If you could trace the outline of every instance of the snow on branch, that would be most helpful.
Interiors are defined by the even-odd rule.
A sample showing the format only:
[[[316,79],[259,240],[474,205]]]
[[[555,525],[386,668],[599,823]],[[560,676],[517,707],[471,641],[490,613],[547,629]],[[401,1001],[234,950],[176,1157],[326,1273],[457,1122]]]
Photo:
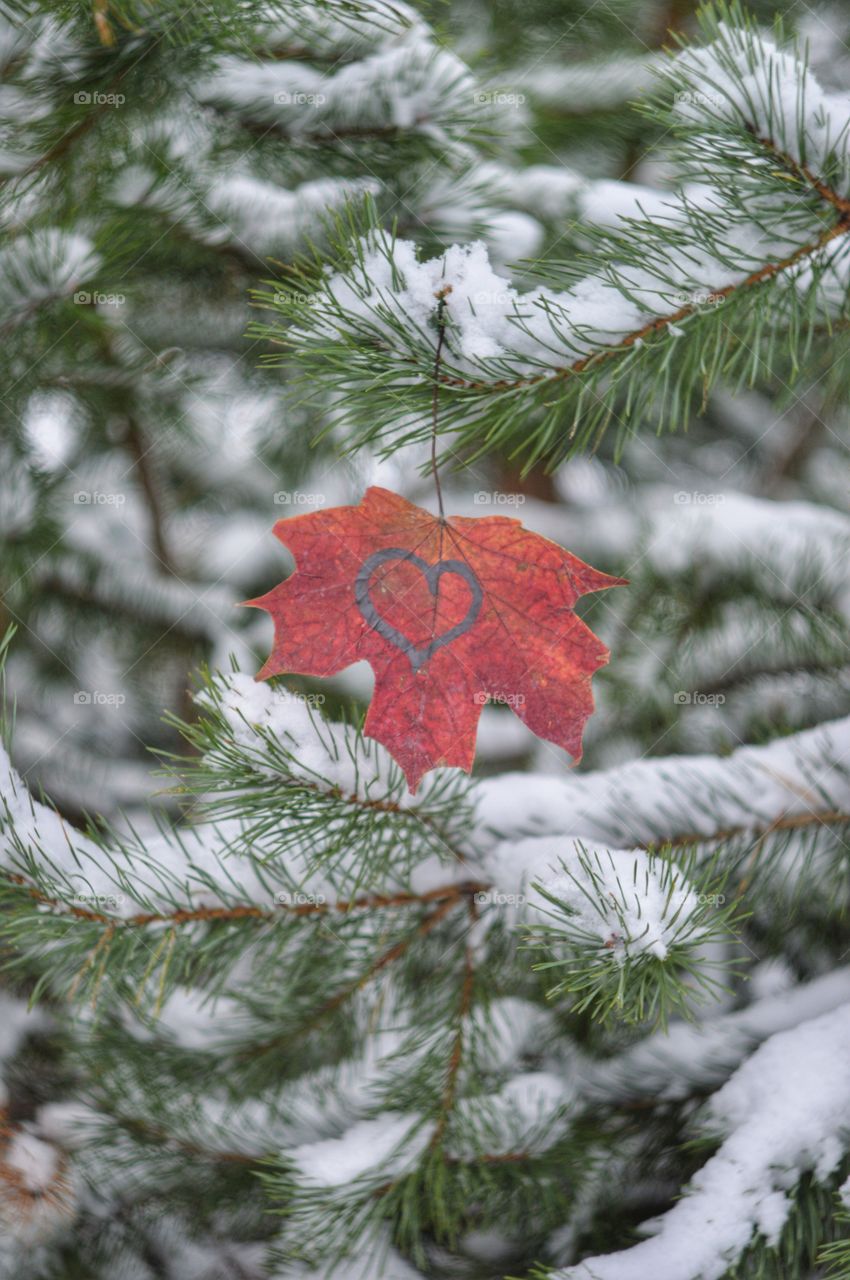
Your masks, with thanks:
[[[712,125],[720,136],[730,127],[748,133],[777,153],[789,156],[810,175],[810,180],[845,190],[850,176],[850,94],[825,92],[794,50],[779,49],[774,41],[748,21],[728,21],[739,10],[721,5],[708,15],[706,24],[714,39],[707,47],[688,47],[678,55],[674,70],[663,71],[674,92],[674,111],[701,135]]]
[[[653,1017],[665,1022],[671,1013],[689,1007],[702,994],[718,990],[708,944],[731,936],[736,914],[735,902],[725,906],[725,895],[719,894],[710,878],[700,874],[693,857],[677,860],[636,849],[613,849],[572,839],[541,837],[500,842],[483,860],[496,888],[478,899],[507,904],[509,913],[521,924],[527,945],[539,956],[533,967],[551,979],[547,994],[550,999],[570,992],[576,1007],[603,1021],[612,1014],[639,1023]]]
[[[580,1091],[594,1105],[603,1100],[619,1102],[651,1097],[660,1101],[680,1099],[719,1085],[747,1058],[755,1047],[779,1031],[790,1030],[807,1020],[850,1002],[850,967],[845,966],[811,981],[754,1001],[746,1008],[708,1018],[697,1024],[679,1022],[660,1033],[651,1035],[603,1062],[596,1060],[587,1063]]]
[[[33,800],[8,764],[3,771],[2,857],[8,889],[30,927],[56,928],[73,951],[75,925],[84,950],[105,933],[131,947],[134,933],[226,923],[247,939],[256,926],[330,912],[354,926],[354,911],[426,909],[425,923],[476,897],[490,910],[519,902],[535,881],[572,911],[593,901],[607,903],[590,931],[608,961],[652,951],[656,960],[690,928],[687,951],[719,925],[721,913],[709,926],[698,909],[678,915],[695,887],[682,854],[678,865],[649,857],[636,846],[742,839],[745,852],[768,834],[794,836],[798,829],[835,839],[848,823],[850,784],[846,763],[850,721],[841,721],[757,748],[742,748],[726,759],[704,756],[639,761],[610,771],[560,779],[523,774],[481,781],[472,790],[478,820],[473,824],[452,770],[438,775],[414,804],[376,746],[317,715],[307,699],[234,674],[206,687],[206,713],[189,734],[197,749],[196,782],[208,811],[207,821],[147,836],[94,840],[70,828],[51,810]],[[350,856],[366,839],[370,852],[367,880]],[[582,844],[599,847],[596,870],[586,860]],[[612,900],[605,865],[622,889]],[[784,858],[793,867],[794,848]]]
[[[0,253],[0,308],[3,318],[0,322],[0,333],[6,333],[27,319],[48,302],[73,296],[96,275],[101,258],[89,240],[78,233],[48,228],[31,234],[16,236]]]
[[[441,332],[441,429],[474,437],[482,403],[488,402],[488,446],[523,435],[533,457],[564,443],[563,425],[572,410],[577,442],[585,442],[610,419],[619,383],[632,374],[644,388],[641,404],[663,383],[666,421],[674,422],[696,387],[704,395],[708,367],[751,373],[751,350],[778,329],[800,346],[815,324],[843,314],[848,272],[847,110],[845,102],[822,92],[801,58],[783,52],[741,22],[719,24],[709,15],[704,21],[713,43],[705,50],[685,51],[671,65],[667,79],[677,87],[673,102],[652,108],[677,138],[681,190],[646,194],[608,225],[587,229],[592,247],[584,262],[548,265],[549,276],[565,285],[520,293],[492,267],[483,244],[455,245],[439,256],[419,262],[413,243],[395,239],[373,224],[355,244],[340,245],[338,270],[307,273],[304,284],[314,290],[306,309],[299,295],[277,305],[296,327],[271,331],[297,349],[307,377],[333,376],[347,394],[343,421],[358,438],[381,438],[389,452],[428,431],[435,349]],[[775,290],[770,325],[765,325],[765,289]],[[539,412],[529,429],[529,405]],[[733,350],[728,335],[735,328],[738,344]]]
[[[593,113],[623,109],[641,93],[652,88],[657,74],[664,64],[663,56],[655,51],[647,54],[622,54],[607,59],[561,65],[553,62],[534,67],[527,75],[520,70],[518,80],[536,103],[565,114],[582,116]]]
[[[309,930],[331,915],[348,940],[349,960],[360,959],[351,990],[460,906],[481,886],[454,842],[469,822],[455,778],[437,779],[415,805],[399,803],[404,779],[390,780],[387,767],[355,733],[314,716],[303,700],[244,677],[224,678],[220,714],[193,727],[199,742],[209,733],[207,756],[195,760],[201,791],[222,784],[223,808],[192,824],[98,836],[83,835],[30,795],[4,755],[0,772],[0,861],[3,898],[11,907],[9,930],[23,959],[50,948],[57,987],[96,991],[104,977],[121,983],[130,974],[158,1006],[173,986],[191,981],[198,957],[196,938],[216,929],[221,974],[233,981],[236,962],[250,946],[269,946],[280,964],[297,924]],[[379,912],[393,938],[386,943],[368,919]],[[108,973],[98,962],[110,958]]]
[[[818,1182],[827,1184],[838,1169],[848,1145],[846,1119],[850,1102],[850,1007],[846,1004],[790,1030],[776,1033],[756,1051],[708,1103],[705,1118],[707,1130],[725,1135],[719,1150],[693,1178],[688,1192],[669,1212],[643,1228],[650,1238],[623,1252],[591,1258],[556,1273],[557,1280],[644,1280],[649,1274],[657,1280],[719,1280],[758,1237],[776,1246],[793,1210],[789,1194],[804,1174],[811,1173]]]
[[[727,757],[699,755],[639,760],[607,770],[561,778],[523,773],[482,780],[475,793],[482,837],[492,840],[557,834],[606,843],[617,848],[719,840],[739,834],[798,829],[850,822],[850,719],[844,718],[758,747],[742,746]]]
[[[476,119],[474,81],[464,64],[455,55],[437,45],[426,25],[420,21],[397,33],[376,33],[379,45],[374,52],[355,61],[342,63],[331,70],[290,59],[263,63],[235,57],[222,60],[210,80],[196,91],[200,102],[235,113],[244,120],[271,129],[295,141],[338,142],[347,138],[390,138],[412,130],[446,147],[464,138]]]
[[[611,953],[618,960],[645,953],[663,961],[695,927],[689,916],[696,904],[691,887],[669,862],[659,860],[639,850],[588,849],[578,843],[569,860],[560,855],[554,841],[549,842],[551,855],[556,861],[555,872],[542,875],[536,885],[543,899],[556,909],[545,913],[559,921],[558,933]],[[540,842],[535,842],[535,856],[541,855]]]
[[[6,1124],[0,1113],[0,1265],[12,1275],[20,1265],[20,1254],[33,1249],[41,1241],[66,1227],[74,1218],[78,1208],[76,1179],[63,1153],[53,1145],[40,1139],[19,1125]]]
[[[379,186],[373,179],[320,178],[305,182],[290,190],[248,172],[227,174],[208,181],[208,158],[195,155],[180,158],[184,175],[171,168],[164,174],[139,163],[127,168],[117,180],[111,196],[123,208],[145,208],[179,224],[199,242],[214,249],[226,248],[254,264],[272,253],[291,255],[320,229],[322,217],[369,193],[376,194]]]
[[[413,7],[402,0],[357,0],[342,6],[330,0],[298,0],[297,4],[269,5],[257,30],[277,56],[296,56],[299,50],[309,48],[315,55],[334,63],[367,53],[373,49],[376,39],[389,39],[405,35],[414,25],[423,25],[421,17]]]
[[[296,918],[336,911],[344,915],[357,908],[388,908],[453,899],[469,879],[470,867],[444,857],[443,862],[433,853],[436,842],[423,824],[424,857],[419,858],[414,889],[404,868],[389,869],[379,892],[364,891],[347,899],[339,891],[346,874],[338,868],[305,867],[298,856],[278,858],[254,836],[246,849],[243,826],[236,818],[161,830],[158,834],[117,836],[112,840],[96,840],[70,826],[51,808],[34,800],[4,754],[0,758],[0,868],[9,885],[20,885],[24,902],[28,896],[36,914],[112,929],[164,928],[222,921],[267,923],[289,916]],[[320,822],[327,827],[331,816],[357,803],[356,795],[346,801],[330,782],[326,794],[330,807],[319,808]],[[322,790],[311,788],[312,804],[322,800]],[[324,762],[329,770],[339,760],[329,753]],[[314,734],[314,765],[322,740]],[[286,829],[286,820],[277,812],[276,826]],[[395,809],[389,807],[385,816],[391,823]],[[274,781],[274,771],[268,770],[266,783]],[[228,853],[244,856],[227,860]]]

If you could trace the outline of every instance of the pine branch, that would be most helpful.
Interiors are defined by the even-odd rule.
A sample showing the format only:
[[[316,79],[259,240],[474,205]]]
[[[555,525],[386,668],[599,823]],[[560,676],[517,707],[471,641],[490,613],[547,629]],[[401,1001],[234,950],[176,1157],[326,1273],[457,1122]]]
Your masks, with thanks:
[[[522,296],[491,271],[480,246],[417,263],[412,245],[380,230],[374,209],[353,246],[340,225],[335,275],[321,262],[301,263],[289,284],[300,297],[273,303],[295,329],[257,325],[254,332],[294,348],[314,395],[335,391],[335,413],[353,447],[377,440],[386,453],[426,439],[430,366],[437,337],[440,289],[453,290],[445,306],[445,349],[441,372],[441,432],[457,437],[460,456],[467,462],[496,448],[526,455],[529,465],[593,443],[612,419],[618,419],[618,447],[644,412],[650,421],[673,424],[706,395],[717,378],[754,381],[769,366],[778,341],[791,348],[786,361],[797,375],[823,313],[822,279],[841,270],[844,239],[850,229],[850,197],[844,193],[841,120],[823,148],[818,170],[810,166],[805,149],[823,97],[802,61],[794,68],[799,105],[796,135],[792,139],[774,101],[740,107],[746,63],[769,86],[779,54],[750,28],[734,5],[724,26],[710,10],[703,23],[714,42],[707,50],[682,53],[667,75],[670,87],[692,105],[678,113],[659,102],[652,108],[656,122],[677,137],[682,168],[704,184],[696,195],[687,186],[663,199],[661,216],[623,216],[620,229],[593,232],[583,263],[546,263],[547,277],[567,285]],[[712,58],[727,78],[710,90]],[[423,300],[429,287],[435,299],[430,314]],[[829,318],[841,323],[841,306]]]
[[[463,1060],[466,1023],[472,1009],[475,979],[475,959],[472,945],[468,943],[464,949],[464,962],[463,979],[456,1018],[456,1030],[447,1067],[439,1114],[430,1139],[431,1150],[440,1150],[455,1105],[459,1076]],[[467,902],[471,929],[477,920],[476,900],[473,895]]]
[[[150,526],[156,562],[160,569],[173,576],[179,576],[172,550],[166,537],[163,504],[154,474],[149,445],[146,441],[135,415],[128,413],[126,421],[127,431],[127,442],[134,459],[134,469],[138,472],[150,515]]]

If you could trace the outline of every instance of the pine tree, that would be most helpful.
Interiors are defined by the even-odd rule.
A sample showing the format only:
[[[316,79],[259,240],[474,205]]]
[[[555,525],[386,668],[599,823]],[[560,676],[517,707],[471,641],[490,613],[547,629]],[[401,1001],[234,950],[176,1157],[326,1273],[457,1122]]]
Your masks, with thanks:
[[[5,973],[0,1005],[0,1275],[47,1280],[413,1279],[720,1280],[850,1275],[850,970],[847,966],[850,691],[848,683],[847,278],[850,237],[850,28],[841,10],[794,5],[771,33],[774,4],[584,3],[401,5],[379,0],[201,5],[36,0],[0,15],[4,467],[1,472],[7,753],[0,767],[0,885]],[[287,569],[269,529],[275,517],[356,502],[372,481],[435,510],[435,481],[449,513],[508,514],[631,585],[578,606],[609,648],[580,770],[501,705],[483,709],[475,774],[435,770],[413,796],[397,763],[361,730],[369,683],[357,667],[331,680],[253,678],[271,643],[267,620],[236,603],[269,590]]]

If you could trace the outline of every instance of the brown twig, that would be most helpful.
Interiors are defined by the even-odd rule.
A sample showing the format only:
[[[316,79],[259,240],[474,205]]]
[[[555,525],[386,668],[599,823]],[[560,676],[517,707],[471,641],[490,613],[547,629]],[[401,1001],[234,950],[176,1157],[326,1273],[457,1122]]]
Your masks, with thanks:
[[[760,830],[756,825],[749,826],[743,825],[732,828],[722,829],[710,835],[695,833],[684,833],[667,840],[652,842],[644,847],[651,849],[663,846],[670,847],[693,845],[704,843],[721,843],[738,837],[759,834],[764,837],[777,831],[803,829],[810,826],[826,826],[850,823],[850,816],[840,811],[831,810],[818,812],[784,816],[773,821]]]
[[[82,119],[72,126],[50,147],[19,172],[0,176],[0,182],[29,177],[54,161],[61,158],[73,145],[89,132],[102,115],[111,108],[107,100],[111,95],[112,89],[121,83],[127,73],[125,68],[111,80],[98,102],[94,104]]]
[[[457,904],[461,899],[460,894],[442,901],[432,913],[424,917],[414,932],[397,942],[373,962],[361,976],[338,992],[321,1006],[315,1017],[308,1025],[306,1030],[310,1030],[323,1018],[338,1008],[348,999],[368,984],[370,980],[403,955],[414,941],[427,935]]]
[[[30,1185],[21,1170],[6,1163],[5,1154],[20,1129],[10,1123],[5,1112],[0,1112],[0,1190],[4,1209],[7,1213],[14,1208],[22,1225],[30,1218],[46,1208],[63,1211],[70,1217],[74,1214],[74,1197],[68,1175],[68,1161],[56,1148],[56,1165],[48,1185],[34,1187]]]
[[[265,1155],[252,1155],[247,1153],[230,1151],[218,1151],[176,1136],[166,1128],[138,1118],[114,1115],[115,1122],[131,1134],[144,1140],[167,1146],[189,1156],[224,1164],[255,1164],[265,1160]]]
[[[177,577],[178,571],[165,531],[164,511],[151,462],[150,450],[137,419],[129,412],[126,416],[126,441],[134,460],[133,467],[137,471],[149,512],[149,522],[155,562],[166,574]]]
[[[100,42],[105,47],[109,48],[114,47],[116,40],[115,34],[110,24],[108,16],[109,0],[94,0],[93,9],[93,18]]]
[[[464,974],[457,1017],[457,1028],[449,1059],[440,1107],[440,1113],[428,1146],[433,1150],[439,1148],[454,1107],[459,1074],[463,1059],[463,1051],[465,1032],[465,1023],[472,1005],[475,974],[472,946],[467,942],[464,955]],[[467,902],[471,927],[477,919],[477,912],[475,898],[470,898]]]
[[[438,420],[441,358],[445,335],[444,313],[446,304],[445,299],[452,291],[452,286],[448,284],[436,293],[438,302],[437,311],[437,321],[438,335],[435,353],[433,373],[431,452],[431,466],[437,497],[440,520],[445,520],[444,504],[439,471],[439,466],[437,454]],[[437,601],[435,596],[435,611]]]
[[[118,928],[166,924],[170,926],[198,923],[232,922],[251,919],[270,923],[284,913],[295,918],[438,904],[448,908],[462,901],[472,902],[477,894],[485,893],[494,886],[485,881],[469,881],[437,887],[422,894],[403,892],[391,895],[364,895],[358,898],[327,903],[278,904],[273,911],[249,904],[231,907],[212,907],[184,908],[171,913],[141,913],[123,918],[65,902],[45,894],[21,875],[7,871],[1,875],[8,882],[24,888],[35,902],[67,916]],[[680,847],[710,843],[720,843],[740,837],[759,835],[763,837],[779,831],[850,824],[850,815],[837,809],[782,816],[761,829],[755,824],[727,828],[711,833],[685,833],[635,846],[651,850],[663,847]],[[437,921],[428,916],[429,926]]]
[[[296,917],[317,916],[402,907],[416,905],[449,904],[468,899],[490,887],[484,882],[468,882],[437,887],[422,894],[403,892],[391,895],[364,895],[358,898],[327,903],[278,903],[273,911],[254,905],[243,905],[231,907],[204,907],[180,909],[171,913],[140,913],[124,918],[76,905],[70,905],[47,895],[18,874],[6,872],[4,877],[10,882],[23,887],[38,904],[60,911],[65,915],[114,928],[144,927],[155,924],[179,925],[197,923],[211,923],[254,919],[265,922],[275,921],[283,913]]]

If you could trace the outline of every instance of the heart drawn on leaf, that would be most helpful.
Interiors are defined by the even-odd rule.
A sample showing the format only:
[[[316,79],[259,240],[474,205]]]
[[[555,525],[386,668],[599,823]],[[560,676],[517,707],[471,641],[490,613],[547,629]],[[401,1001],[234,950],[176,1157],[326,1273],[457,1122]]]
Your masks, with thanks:
[[[371,628],[408,657],[414,673],[418,672],[435,652],[467,632],[476,622],[483,600],[483,590],[470,566],[459,560],[441,560],[431,566],[417,554],[404,548],[387,548],[373,554],[365,560],[357,575],[355,583],[355,597],[360,611]],[[434,637],[427,646],[417,646],[378,612],[370,596],[370,584],[376,569],[388,561],[407,561],[421,571],[436,602],[441,578],[446,574],[455,574],[464,579],[471,591],[471,600],[465,617],[447,631]]]
[[[437,767],[472,768],[478,719],[487,700],[504,700],[531,731],[580,758],[583,727],[593,708],[591,677],[609,658],[606,647],[574,612],[579,596],[623,584],[623,580],[601,573],[511,517],[438,517],[386,489],[371,487],[358,504],[303,514],[277,522],[275,534],[290,550],[298,567],[286,580],[249,604],[267,610],[276,623],[273,648],[259,678],[296,673],[324,679],[364,659],[372,666],[376,681],[364,727],[365,735],[384,744],[402,768],[413,792],[426,772]]]

